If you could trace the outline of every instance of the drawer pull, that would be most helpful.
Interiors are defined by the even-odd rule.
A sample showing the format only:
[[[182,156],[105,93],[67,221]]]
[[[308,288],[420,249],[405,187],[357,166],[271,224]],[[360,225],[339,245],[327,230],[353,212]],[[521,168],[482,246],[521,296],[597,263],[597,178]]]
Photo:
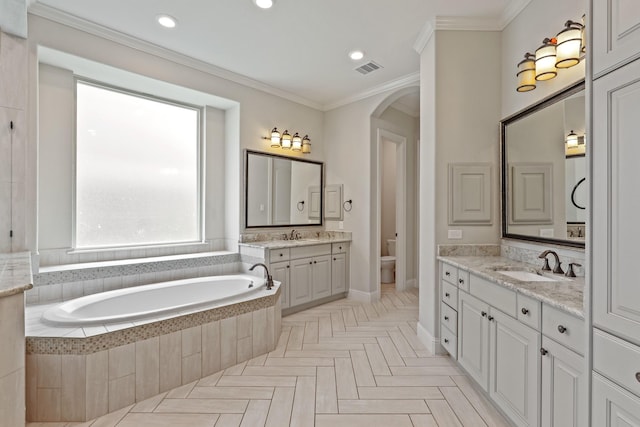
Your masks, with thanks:
[[[289,269],[290,267],[290,265],[287,265],[286,268]]]
[[[464,280],[463,279],[459,279],[459,283],[462,284],[464,284]]]
[[[284,257],[282,256],[285,254],[281,253],[279,255],[280,257]]]
[[[446,337],[444,340],[445,343],[449,343],[449,341]]]
[[[483,311],[482,310],[481,315],[482,317],[486,317],[487,316],[487,312]]]
[[[491,321],[495,320],[494,319],[494,317],[492,316],[488,316],[488,320]]]
[[[548,351],[546,349],[542,348],[540,348],[540,353],[543,357],[544,356],[548,354]]]
[[[334,257],[333,260],[334,261],[338,260]]]
[[[521,310],[521,312],[523,315],[527,315],[529,312],[529,310],[528,309],[523,307]]]
[[[445,293],[445,297],[449,298],[450,297],[450,293],[446,292],[448,293]]]
[[[316,262],[318,261],[313,261],[314,264],[318,263]]]
[[[449,320],[449,317],[448,316],[444,316],[444,320],[447,321]]]
[[[564,334],[566,332],[567,328],[561,325],[559,325],[558,328],[557,327],[559,333]]]
[[[640,382],[640,372],[637,372],[635,375],[636,380],[639,382]]]
[[[343,249],[342,248],[342,246],[339,246],[339,250]]]
[[[314,263],[312,262],[311,260],[309,263],[310,265]]]
[[[450,276],[450,272],[448,271],[446,271],[445,274],[446,276]]]

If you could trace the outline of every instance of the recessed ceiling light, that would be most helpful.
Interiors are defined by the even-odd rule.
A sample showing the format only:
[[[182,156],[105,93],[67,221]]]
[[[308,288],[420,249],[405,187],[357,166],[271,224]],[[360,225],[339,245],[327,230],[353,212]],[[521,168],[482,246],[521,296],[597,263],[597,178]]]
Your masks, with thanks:
[[[364,52],[359,50],[354,50],[349,53],[349,57],[353,60],[355,61],[360,60],[364,57]]]
[[[268,9],[272,7],[274,3],[274,0],[253,0],[255,4],[259,7],[263,9]]]
[[[157,16],[157,22],[162,26],[166,28],[172,28],[176,27],[177,22],[176,19],[170,16],[165,14],[162,14]]]

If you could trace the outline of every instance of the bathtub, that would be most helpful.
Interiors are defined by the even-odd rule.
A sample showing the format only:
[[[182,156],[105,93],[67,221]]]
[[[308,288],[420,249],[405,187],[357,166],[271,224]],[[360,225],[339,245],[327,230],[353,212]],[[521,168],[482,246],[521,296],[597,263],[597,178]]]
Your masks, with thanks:
[[[116,290],[86,296],[58,304],[45,311],[42,316],[42,322],[52,326],[65,327],[114,324],[162,316],[178,315],[182,313],[208,309],[246,300],[256,296],[262,296],[275,291],[276,287],[270,291],[266,291],[266,280],[255,276],[238,274],[238,275],[215,276],[171,281]]]

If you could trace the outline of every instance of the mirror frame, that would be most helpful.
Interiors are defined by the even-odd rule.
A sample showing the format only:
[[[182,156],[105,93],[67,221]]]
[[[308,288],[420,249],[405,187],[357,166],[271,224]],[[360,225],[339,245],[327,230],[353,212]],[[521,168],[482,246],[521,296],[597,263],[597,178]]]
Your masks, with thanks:
[[[500,123],[500,141],[501,197],[502,238],[506,238],[559,245],[580,248],[585,248],[585,241],[576,241],[511,233],[507,232],[508,218],[508,202],[507,198],[508,192],[508,175],[506,145],[506,126],[518,120],[543,109],[585,89],[585,80],[583,79],[578,82],[543,99],[540,101],[504,119]]]
[[[300,158],[247,149],[246,148],[244,159],[244,183],[243,187],[244,193],[244,229],[260,229],[279,228],[302,227],[322,227],[324,220],[323,210],[324,206],[324,163],[320,161],[309,160]],[[249,154],[253,154],[290,160],[319,165],[320,167],[320,214],[319,223],[315,224],[304,223],[300,224],[274,225],[248,225],[248,175],[248,160]]]

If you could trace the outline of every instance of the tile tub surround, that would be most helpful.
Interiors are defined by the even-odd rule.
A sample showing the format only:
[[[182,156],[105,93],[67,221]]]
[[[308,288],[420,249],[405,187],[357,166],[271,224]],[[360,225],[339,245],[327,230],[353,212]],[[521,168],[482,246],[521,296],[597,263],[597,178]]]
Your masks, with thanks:
[[[464,269],[476,275],[522,294],[528,296],[565,311],[580,318],[584,318],[583,296],[584,286],[584,277],[578,277],[570,279],[563,275],[558,277],[565,280],[550,282],[527,282],[514,279],[496,272],[496,270],[521,269],[528,271],[539,270],[539,266],[524,263],[500,256],[491,257],[487,256],[473,257],[474,256],[447,257],[439,256],[438,260],[445,262],[456,267]]]
[[[15,427],[24,426],[25,414],[25,354],[24,291],[31,288],[32,284],[30,257],[30,253],[16,253],[14,254],[0,254],[0,336],[2,341],[0,345],[0,424]]]
[[[239,253],[223,251],[221,252],[209,252],[109,261],[101,261],[43,267],[34,276],[34,288],[27,293],[27,305],[64,301],[105,291],[172,280],[234,273],[241,270]]]
[[[171,389],[194,381],[234,365],[274,350],[281,328],[280,287],[271,295],[224,307],[212,309],[82,338],[58,337],[27,337],[26,360],[27,420],[42,422],[86,421],[141,401]]]

